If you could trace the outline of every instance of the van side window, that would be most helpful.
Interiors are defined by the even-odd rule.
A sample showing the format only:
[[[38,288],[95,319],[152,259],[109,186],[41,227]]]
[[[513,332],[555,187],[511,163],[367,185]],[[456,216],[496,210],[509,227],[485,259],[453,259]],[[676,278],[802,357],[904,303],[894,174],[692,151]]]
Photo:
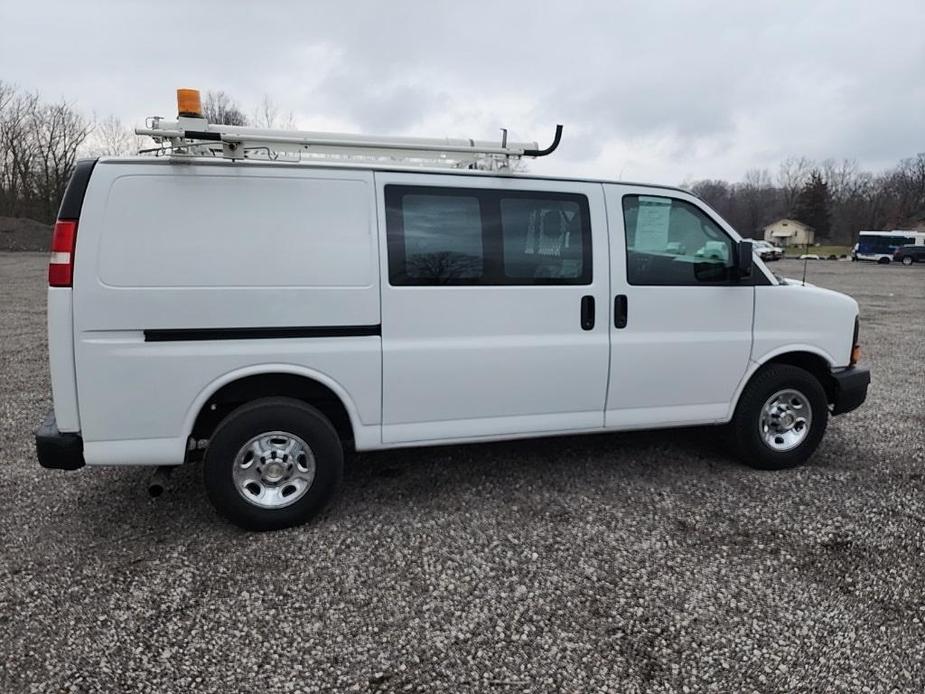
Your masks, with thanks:
[[[691,286],[729,282],[733,278],[734,244],[731,238],[701,210],[689,202],[663,196],[628,195],[623,197],[623,206],[627,254],[627,281],[634,285]]]
[[[505,277],[514,280],[580,280],[584,275],[585,261],[584,257],[583,218],[579,205],[575,201],[532,198],[503,198],[500,204],[503,241],[503,260]]]
[[[459,188],[387,185],[385,189],[386,225],[390,284],[397,286],[435,285],[521,285],[590,284],[592,278],[590,213],[586,196],[575,194]]]
[[[455,280],[480,280],[483,275],[483,248],[481,215],[479,201],[476,197],[457,195],[427,195],[409,194],[402,197],[401,212],[403,222],[404,270],[407,279],[436,284],[450,283]]]

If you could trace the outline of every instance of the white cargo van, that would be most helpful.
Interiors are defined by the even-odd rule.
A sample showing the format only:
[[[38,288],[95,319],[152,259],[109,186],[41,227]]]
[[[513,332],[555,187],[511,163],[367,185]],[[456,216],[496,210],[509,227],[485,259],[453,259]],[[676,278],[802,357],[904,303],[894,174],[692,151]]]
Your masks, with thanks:
[[[697,197],[676,188],[598,180],[551,178],[513,173],[496,162],[514,155],[539,156],[546,151],[505,144],[479,150],[495,170],[453,169],[441,163],[469,145],[363,140],[375,156],[284,162],[262,131],[216,126],[191,116],[163,125],[165,156],[98,159],[79,163],[62,202],[49,265],[48,330],[54,408],[36,433],[38,460],[47,468],[117,465],[173,466],[203,458],[207,494],[221,514],[247,529],[272,529],[304,522],[322,507],[339,485],[344,449],[366,450],[663,427],[726,425],[743,462],[761,469],[789,468],[808,459],[823,437],[829,414],[848,412],[863,403],[870,377],[858,360],[858,305],[845,295],[775,277],[727,223]],[[320,136],[275,133],[276,148],[309,149]],[[398,149],[426,160],[427,148],[440,151],[434,166],[381,157]],[[328,151],[361,146],[335,137]]]

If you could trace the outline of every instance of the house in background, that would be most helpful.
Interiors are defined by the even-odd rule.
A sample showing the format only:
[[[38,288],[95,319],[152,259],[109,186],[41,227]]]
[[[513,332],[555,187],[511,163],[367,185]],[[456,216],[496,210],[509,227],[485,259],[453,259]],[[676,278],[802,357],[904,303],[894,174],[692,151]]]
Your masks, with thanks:
[[[764,240],[782,247],[812,245],[814,241],[814,231],[812,227],[794,219],[784,218],[764,227]]]

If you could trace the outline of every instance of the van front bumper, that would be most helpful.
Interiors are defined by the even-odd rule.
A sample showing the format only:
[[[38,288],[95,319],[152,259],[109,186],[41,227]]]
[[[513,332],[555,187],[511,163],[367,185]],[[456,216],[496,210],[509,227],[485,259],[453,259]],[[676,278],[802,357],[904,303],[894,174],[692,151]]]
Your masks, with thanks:
[[[857,408],[865,401],[869,384],[871,380],[870,371],[867,367],[850,367],[836,371],[831,374],[834,382],[832,415],[836,415],[852,411]]]
[[[51,469],[75,470],[85,466],[82,437],[76,433],[62,433],[58,429],[53,409],[46,416],[35,432],[36,451],[39,464],[43,467]]]

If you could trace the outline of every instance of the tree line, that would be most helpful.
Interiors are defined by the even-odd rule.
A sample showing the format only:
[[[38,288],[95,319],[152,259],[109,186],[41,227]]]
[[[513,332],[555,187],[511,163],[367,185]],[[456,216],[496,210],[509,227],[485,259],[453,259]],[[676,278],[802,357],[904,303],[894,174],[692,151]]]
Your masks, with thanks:
[[[814,227],[816,243],[850,244],[855,241],[859,230],[887,230],[897,228],[912,228],[925,223],[925,152],[916,156],[904,159],[892,168],[877,174],[861,170],[853,160],[815,162],[803,157],[785,159],[773,179],[767,170],[750,170],[741,182],[732,183],[722,180],[701,180],[684,182],[682,186],[704,199],[745,237],[763,238],[763,227],[786,216]]]
[[[925,153],[901,161],[890,170],[876,174],[861,170],[853,160],[814,162],[803,157],[784,160],[774,178],[767,170],[750,170],[741,182],[706,179],[681,184],[705,200],[744,236],[762,239],[762,227],[782,217],[795,218],[815,228],[817,242],[852,243],[860,229],[886,229],[910,227],[925,222]],[[54,220],[61,197],[79,157],[131,154],[150,144],[113,116],[101,119],[86,116],[66,102],[45,103],[39,95],[0,81],[0,216],[27,217],[50,223]],[[295,128],[293,113],[284,113],[266,96],[249,116],[228,93],[218,91],[206,93],[202,108],[209,122],[275,128]]]
[[[54,218],[57,207],[81,150],[93,128],[89,120],[66,103],[45,103],[34,93],[21,91],[0,82],[0,214],[7,216],[24,216],[48,222]]]
[[[0,81],[0,216],[26,217],[47,223],[54,222],[60,201],[78,159],[86,157],[133,154],[154,144],[136,135],[114,115],[99,119],[82,113],[66,101],[46,102],[37,94]],[[203,101],[203,111],[210,122],[237,125],[255,125],[263,127],[294,127],[292,114],[283,114],[267,96],[249,117],[226,92],[207,92]]]

